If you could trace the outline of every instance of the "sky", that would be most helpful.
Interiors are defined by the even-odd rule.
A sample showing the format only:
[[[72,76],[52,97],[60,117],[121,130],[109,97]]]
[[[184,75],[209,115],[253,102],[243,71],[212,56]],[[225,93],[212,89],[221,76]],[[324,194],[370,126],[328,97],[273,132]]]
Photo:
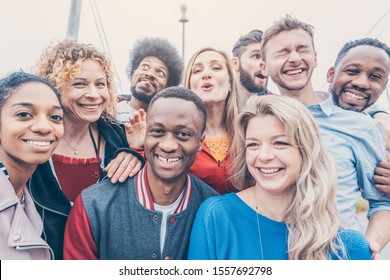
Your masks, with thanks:
[[[185,63],[187,63],[191,55],[200,48],[208,46],[226,51],[230,55],[234,44],[239,37],[253,29],[265,30],[275,21],[288,14],[314,26],[315,36],[315,46],[318,57],[318,64],[312,79],[315,90],[327,90],[326,72],[333,63],[338,52],[344,43],[367,36],[377,38],[390,45],[390,0],[372,0],[368,1],[354,0],[330,0],[324,1],[302,0],[144,0],[82,0],[81,16],[79,28],[78,40],[83,43],[90,43],[111,55],[116,74],[119,92],[129,92],[129,83],[126,73],[129,52],[135,40],[145,37],[162,37],[168,39],[182,54],[183,24],[178,21],[181,17],[180,6],[184,4],[187,8],[186,17],[189,21],[185,25]],[[0,77],[19,69],[30,71],[45,48],[53,42],[66,39],[71,0],[0,0]],[[379,107],[388,108],[386,93],[381,97]],[[104,33],[108,46],[102,42],[100,33]],[[95,20],[100,17],[103,29],[99,28]],[[277,91],[272,81],[269,86],[273,91]],[[97,11],[98,16],[94,18],[93,10]]]

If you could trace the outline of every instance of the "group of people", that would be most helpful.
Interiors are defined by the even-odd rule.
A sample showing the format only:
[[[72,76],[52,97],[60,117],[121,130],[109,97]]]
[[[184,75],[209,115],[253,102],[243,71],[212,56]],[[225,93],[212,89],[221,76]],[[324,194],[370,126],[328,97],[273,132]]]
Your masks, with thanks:
[[[0,80],[0,177],[3,183],[0,192],[0,259],[243,259],[378,259],[380,250],[390,241],[390,159],[386,151],[390,146],[390,114],[384,111],[365,112],[385,90],[390,72],[390,47],[376,39],[366,38],[345,43],[327,74],[329,92],[315,92],[310,79],[317,62],[312,26],[288,15],[264,31],[254,30],[239,38],[232,50],[233,58],[223,51],[206,46],[194,53],[185,69],[177,49],[164,38],[144,38],[137,41],[130,52],[128,71],[132,94],[118,97],[113,84],[113,73],[108,57],[93,46],[72,41],[63,41],[47,48],[39,60],[33,73],[15,72]],[[362,194],[369,203],[367,232],[363,233],[357,220],[356,203]],[[279,92],[273,93],[267,89],[269,77],[277,85]]]

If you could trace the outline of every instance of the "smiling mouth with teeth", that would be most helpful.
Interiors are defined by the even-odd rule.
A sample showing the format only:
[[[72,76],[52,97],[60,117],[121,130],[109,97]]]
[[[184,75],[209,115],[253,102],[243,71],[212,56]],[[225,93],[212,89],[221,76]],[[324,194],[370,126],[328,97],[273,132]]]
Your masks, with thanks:
[[[281,168],[260,168],[260,171],[263,173],[268,174],[272,174],[277,172],[281,170]]]
[[[303,72],[303,69],[297,69],[293,70],[291,70],[284,72],[288,75],[294,75],[299,74]]]
[[[179,158],[166,158],[159,156],[157,156],[160,161],[164,163],[172,163],[177,162],[181,159]]]
[[[49,146],[54,142],[52,141],[37,141],[29,140],[25,140],[23,141],[30,145],[34,146],[45,147]]]
[[[99,103],[98,105],[82,105],[84,108],[89,109],[95,109],[99,107]]]
[[[349,98],[347,99],[358,100],[363,100],[368,98],[366,97],[354,94],[350,92],[347,91],[343,93]]]

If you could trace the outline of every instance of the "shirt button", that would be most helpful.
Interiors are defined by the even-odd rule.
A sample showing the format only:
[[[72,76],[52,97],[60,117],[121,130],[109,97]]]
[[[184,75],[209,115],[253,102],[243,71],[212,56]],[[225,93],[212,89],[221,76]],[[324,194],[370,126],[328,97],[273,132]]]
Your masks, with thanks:
[[[166,255],[165,260],[170,260],[170,258],[171,257],[167,256]]]
[[[13,237],[13,241],[16,242],[20,242],[21,240],[21,236],[18,234],[17,234]]]
[[[157,256],[157,254],[153,253],[152,255],[152,259],[153,257],[155,259]]]
[[[176,218],[171,218],[170,221],[171,224],[174,224],[176,222]]]

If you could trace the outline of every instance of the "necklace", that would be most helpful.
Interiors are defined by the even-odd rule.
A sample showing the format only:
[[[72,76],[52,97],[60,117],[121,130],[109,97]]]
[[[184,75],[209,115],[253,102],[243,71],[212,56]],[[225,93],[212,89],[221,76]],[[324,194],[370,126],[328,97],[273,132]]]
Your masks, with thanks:
[[[69,147],[73,149],[74,154],[77,155],[79,151],[80,144],[83,142],[87,135],[87,131],[86,130],[83,136],[78,142],[76,145],[76,147],[72,146],[66,139],[65,137],[62,138]]]
[[[261,229],[259,221],[259,216],[261,213],[261,212],[258,208],[258,206],[256,206],[256,217],[257,223],[258,233],[260,248],[261,259],[264,260],[263,249],[262,242]]]

